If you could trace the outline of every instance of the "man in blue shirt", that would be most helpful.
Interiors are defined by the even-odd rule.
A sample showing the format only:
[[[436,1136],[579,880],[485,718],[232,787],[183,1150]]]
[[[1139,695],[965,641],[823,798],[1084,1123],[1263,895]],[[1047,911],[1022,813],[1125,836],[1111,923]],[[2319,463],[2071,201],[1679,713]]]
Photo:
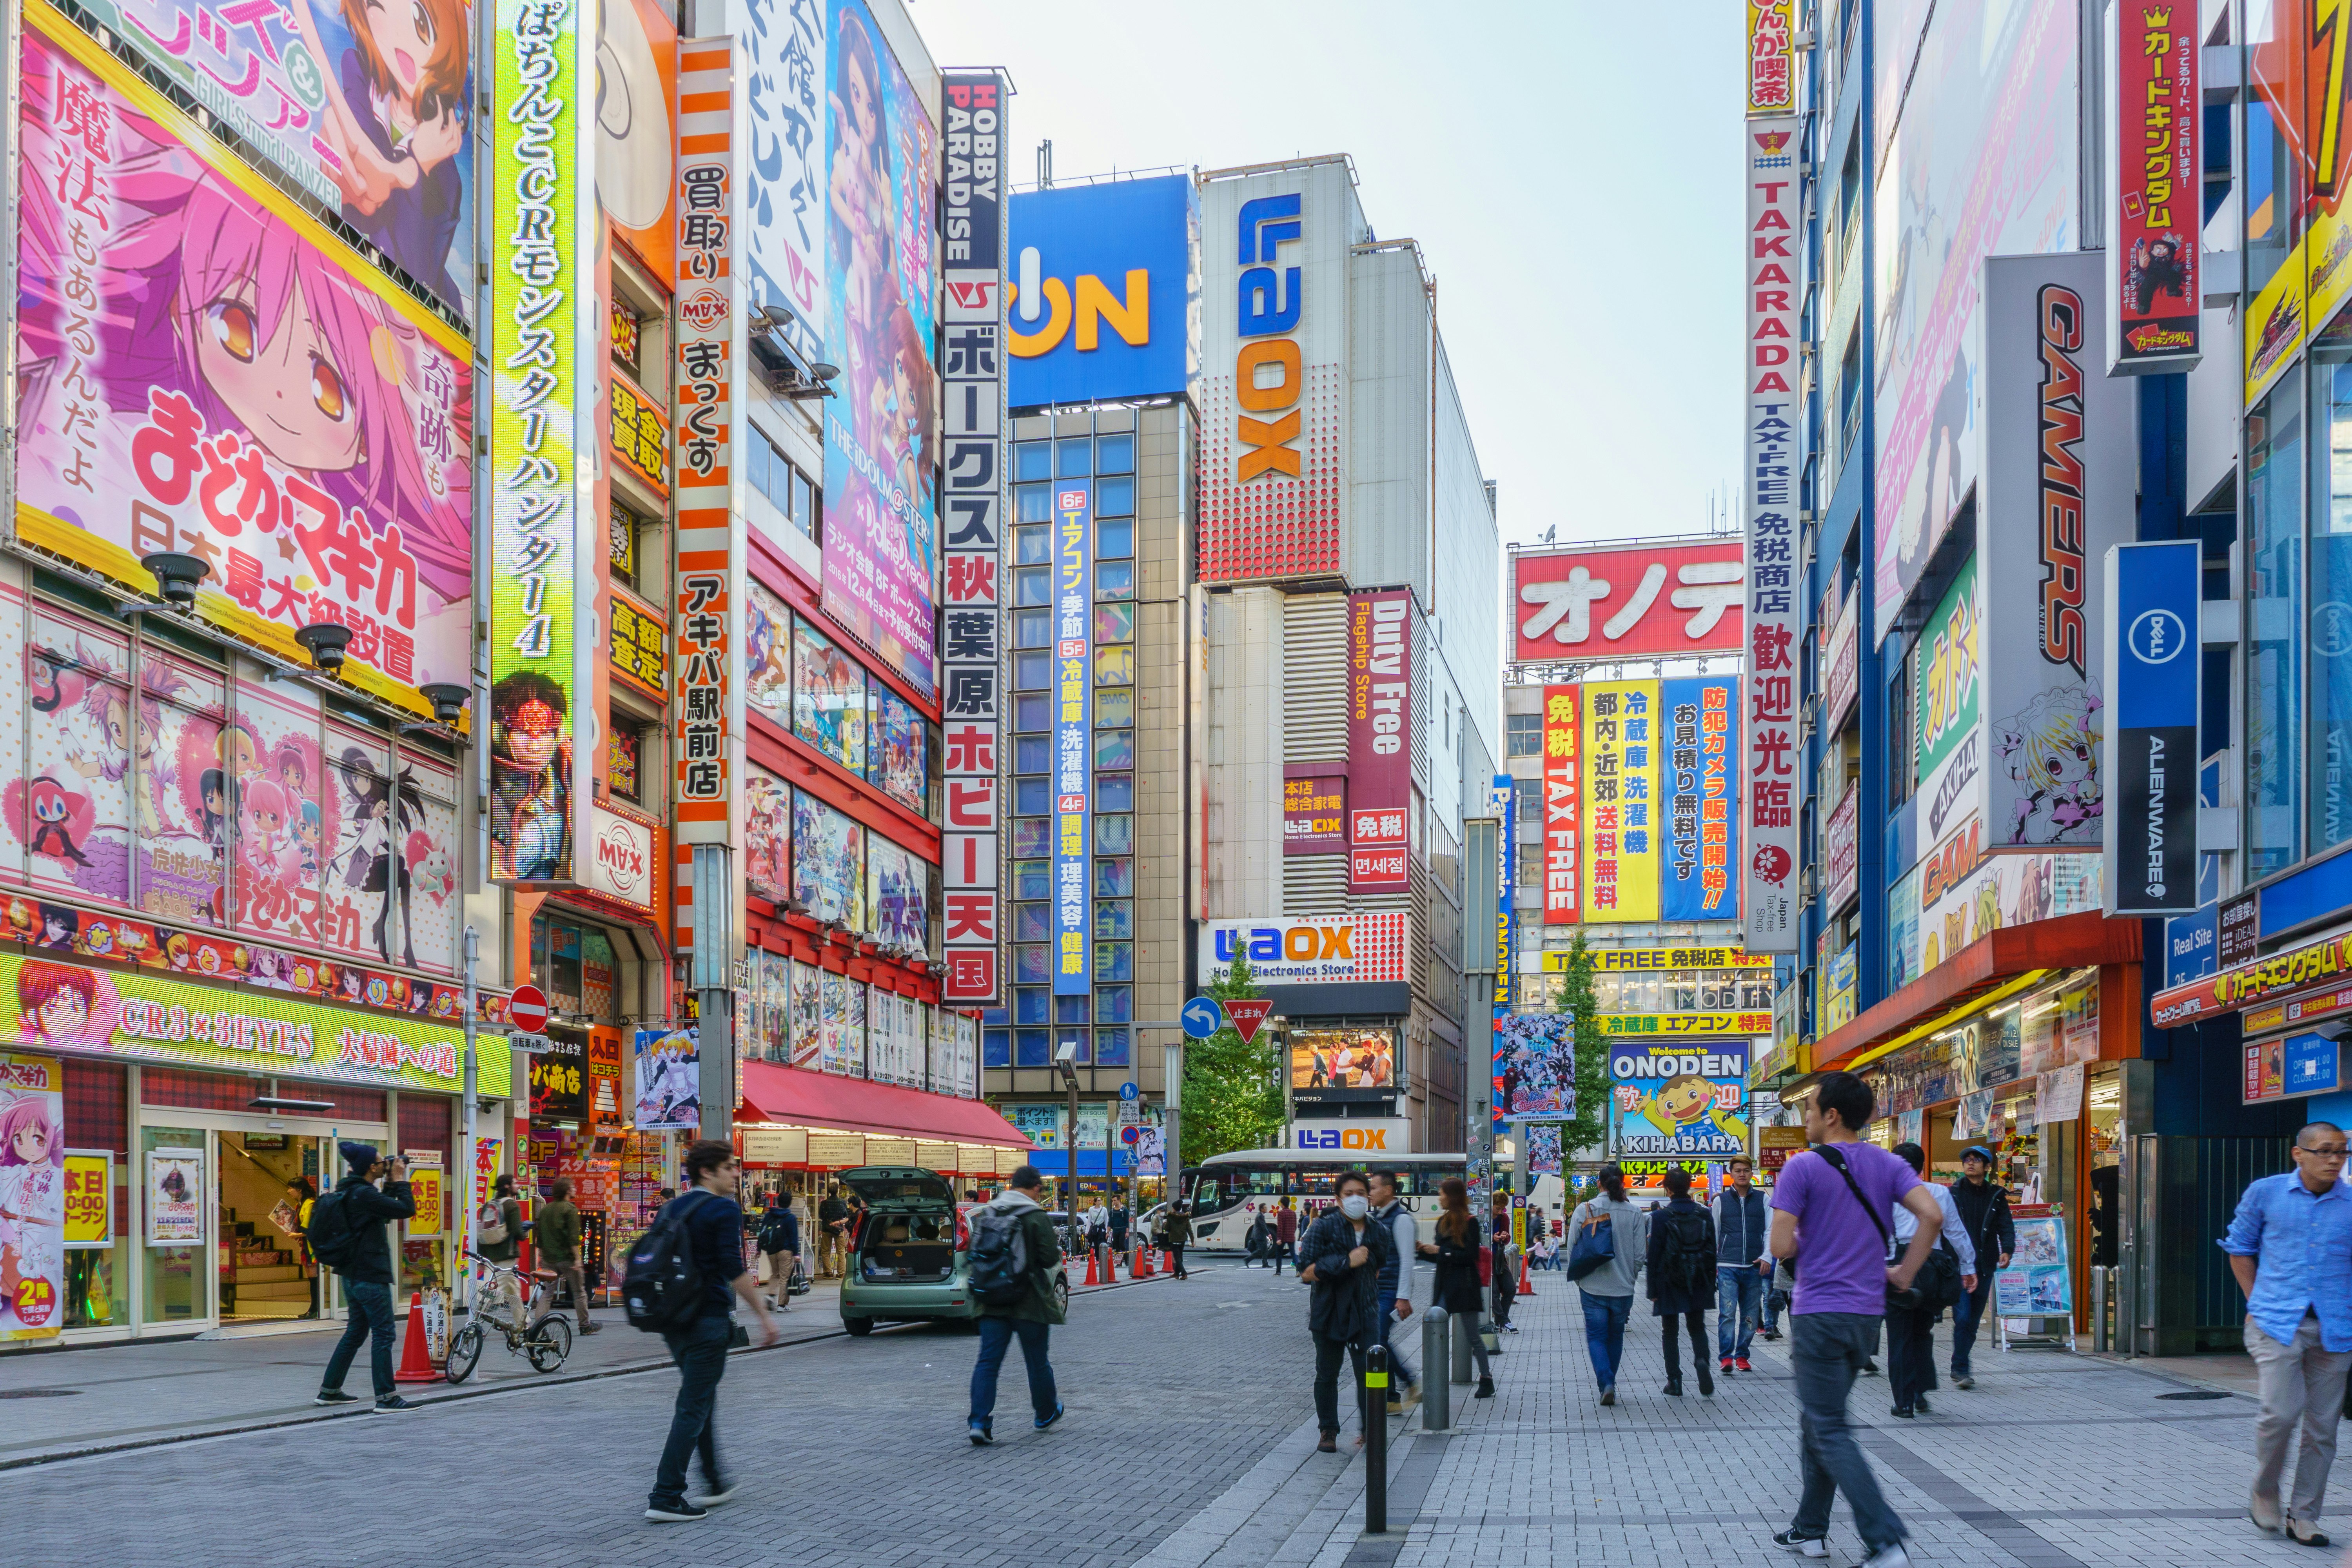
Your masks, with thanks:
[[[2352,1188],[2341,1177],[2347,1150],[2345,1132],[2330,1122],[2313,1122],[2297,1133],[2293,1152],[2295,1172],[2257,1180],[2245,1191],[2221,1246],[2248,1300],[2245,1341],[2258,1369],[2262,1409],[2256,1434],[2257,1465],[2249,1513],[2257,1527],[2316,1547],[2328,1544],[2316,1524],[2345,1405],[2347,1372],[2352,1372]],[[2302,1441],[2294,1489],[2282,1516],[2279,1490],[2289,1436],[2300,1423]]]

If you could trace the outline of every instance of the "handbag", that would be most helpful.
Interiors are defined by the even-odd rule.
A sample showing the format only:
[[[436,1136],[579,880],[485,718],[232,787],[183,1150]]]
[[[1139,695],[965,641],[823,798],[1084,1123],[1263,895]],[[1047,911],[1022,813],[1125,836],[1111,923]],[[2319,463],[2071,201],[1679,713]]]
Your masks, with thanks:
[[[1887,1309],[1937,1311],[1957,1302],[1961,1293],[1961,1279],[1958,1258],[1940,1239],[1915,1275],[1912,1286],[1901,1291],[1889,1287],[1885,1294]],[[1880,1235],[1891,1264],[1896,1255],[1890,1228],[1863,1194],[1853,1173],[1833,1145],[1823,1144],[1816,1151],[1842,1177]]]
[[[1579,1280],[1614,1261],[1616,1256],[1613,1220],[1605,1214],[1588,1218],[1580,1227],[1571,1248],[1566,1271],[1571,1280]]]

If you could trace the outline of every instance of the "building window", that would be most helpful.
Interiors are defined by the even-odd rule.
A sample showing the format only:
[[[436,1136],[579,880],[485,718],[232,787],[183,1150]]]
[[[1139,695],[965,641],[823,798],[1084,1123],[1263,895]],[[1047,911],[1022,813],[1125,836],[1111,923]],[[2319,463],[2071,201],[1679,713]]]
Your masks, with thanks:
[[[1096,567],[1096,593],[1098,599],[1131,599],[1134,595],[1134,566],[1132,561],[1099,562]]]
[[[2352,624],[2342,606],[2352,602],[2352,466],[2346,462],[2352,454],[2352,343],[2340,335],[2347,319],[2339,315],[2314,345],[2311,368],[2315,426],[2312,521],[2308,567],[2312,577],[2310,601],[2314,605],[2310,657],[2309,736],[2306,751],[2308,816],[2306,852],[2315,855],[2352,837],[2352,648],[2346,646]]]
[[[744,443],[747,475],[751,490],[775,508],[784,521],[813,542],[821,542],[822,487],[797,469],[755,423],[744,426]]]
[[[1507,756],[1514,758],[1540,756],[1542,749],[1543,717],[1540,712],[1507,715]]]
[[[1134,470],[1134,437],[1130,432],[1101,435],[1097,441],[1096,472],[1107,475],[1131,474]]]
[[[2295,751],[2301,731],[2301,674],[2304,652],[2301,592],[2303,416],[2302,377],[2290,373],[2246,417],[2246,565],[2250,633],[2245,679],[2247,881],[2284,869],[2296,860],[2301,769]]]
[[[1052,477],[1052,444],[1044,440],[1017,443],[1014,447],[1014,479],[1019,480],[1049,480]]]

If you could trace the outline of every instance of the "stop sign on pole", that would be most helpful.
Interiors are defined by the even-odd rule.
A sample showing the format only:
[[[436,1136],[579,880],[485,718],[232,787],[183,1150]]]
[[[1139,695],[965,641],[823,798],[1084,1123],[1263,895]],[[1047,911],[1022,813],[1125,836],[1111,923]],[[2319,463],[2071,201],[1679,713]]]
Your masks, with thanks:
[[[1250,1043],[1270,1012],[1272,1004],[1269,999],[1229,1000],[1223,1004],[1226,1013],[1244,1043]]]
[[[509,997],[507,1013],[509,1025],[521,1032],[533,1034],[542,1031],[550,1016],[546,996],[537,986],[527,984],[516,988]]]

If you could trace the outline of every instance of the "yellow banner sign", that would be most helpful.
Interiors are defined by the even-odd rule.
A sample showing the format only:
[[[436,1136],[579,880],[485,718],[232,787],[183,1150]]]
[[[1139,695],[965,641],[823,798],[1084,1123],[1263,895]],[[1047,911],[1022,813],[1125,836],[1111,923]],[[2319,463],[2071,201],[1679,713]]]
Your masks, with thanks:
[[[1709,1013],[1647,1014],[1633,1015],[1604,1014],[1598,1017],[1604,1037],[1641,1036],[1663,1038],[1682,1037],[1769,1037],[1773,1030],[1769,1012],[1715,1012]]]
[[[1586,682],[1582,688],[1585,782],[1583,804],[1583,919],[1586,922],[1654,921],[1660,918],[1659,837],[1664,826],[1658,794],[1660,727],[1658,681]]]
[[[1769,955],[1751,955],[1738,948],[1716,946],[1628,950],[1591,950],[1595,973],[1643,973],[1731,968],[1769,970],[1774,961]],[[1566,973],[1570,967],[1570,953],[1549,950],[1542,955],[1545,973]]]
[[[68,1151],[64,1167],[64,1245],[68,1250],[111,1247],[113,1240],[112,1154],[105,1151]]]
[[[415,1212],[407,1223],[407,1233],[412,1237],[436,1237],[445,1229],[443,1168],[437,1164],[420,1164],[410,1167],[409,1178]]]

